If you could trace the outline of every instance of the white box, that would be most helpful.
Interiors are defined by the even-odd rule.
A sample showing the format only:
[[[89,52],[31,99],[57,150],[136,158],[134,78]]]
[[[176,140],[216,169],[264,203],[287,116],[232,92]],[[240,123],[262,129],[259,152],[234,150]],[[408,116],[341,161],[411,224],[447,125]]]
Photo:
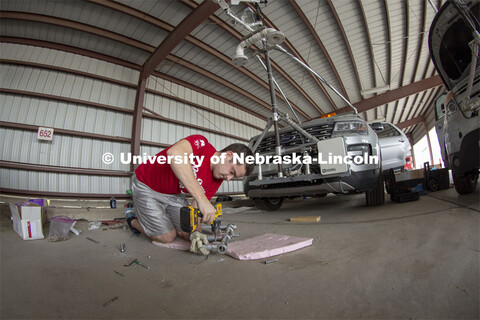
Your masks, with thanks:
[[[27,240],[44,239],[43,229],[43,225],[45,221],[46,214],[45,213],[45,208],[34,204],[22,205],[16,205],[9,203],[10,208],[13,222],[14,231],[18,233],[22,239]]]
[[[318,154],[318,162],[320,166],[322,176],[323,175],[329,175],[343,173],[348,171],[348,164],[344,161],[346,156],[345,143],[343,137],[338,137],[330,139],[322,140],[317,143]],[[335,157],[339,157],[343,160],[340,161]]]

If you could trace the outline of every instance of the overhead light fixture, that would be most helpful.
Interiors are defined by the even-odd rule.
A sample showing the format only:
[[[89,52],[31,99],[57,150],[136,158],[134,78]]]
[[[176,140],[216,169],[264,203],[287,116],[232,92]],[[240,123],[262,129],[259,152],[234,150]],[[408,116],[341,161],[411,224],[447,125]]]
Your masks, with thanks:
[[[372,88],[360,91],[361,95],[364,96],[370,94],[380,93],[382,92],[389,91],[390,89],[390,85],[384,85],[386,86]]]

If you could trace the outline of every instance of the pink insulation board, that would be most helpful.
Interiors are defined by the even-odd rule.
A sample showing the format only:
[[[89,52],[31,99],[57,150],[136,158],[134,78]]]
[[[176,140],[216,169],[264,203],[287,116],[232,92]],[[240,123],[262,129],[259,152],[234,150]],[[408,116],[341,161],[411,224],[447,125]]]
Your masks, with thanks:
[[[188,251],[190,247],[190,242],[178,237],[172,242],[167,244],[159,243],[161,242],[152,241],[152,243],[158,246],[168,248],[179,250]]]
[[[253,260],[266,258],[294,251],[312,245],[313,238],[305,238],[282,235],[274,234],[266,234],[259,236],[243,240],[235,241],[228,244],[227,255],[228,255],[239,260]]]
[[[294,251],[312,245],[313,239],[274,234],[265,234],[263,235],[243,240],[232,241],[228,244],[227,255],[239,260],[253,260],[266,258]],[[180,238],[176,238],[172,243],[166,244],[153,241],[152,243],[158,246],[172,249],[188,251],[191,243]]]

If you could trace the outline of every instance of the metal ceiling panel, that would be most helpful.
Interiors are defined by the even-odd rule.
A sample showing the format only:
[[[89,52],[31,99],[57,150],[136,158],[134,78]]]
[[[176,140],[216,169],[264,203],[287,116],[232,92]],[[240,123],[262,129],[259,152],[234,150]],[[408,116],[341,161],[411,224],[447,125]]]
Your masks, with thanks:
[[[302,56],[309,65],[314,70],[339,90],[339,86],[323,54],[316,44],[308,30],[291,6],[287,1],[277,1],[275,6],[269,5],[262,10],[276,26],[280,31],[284,32],[288,41],[300,52]],[[330,104],[320,90],[318,86],[307,72],[289,57],[276,53],[272,53],[274,61],[284,69],[322,108],[326,107],[326,112],[333,109],[325,106],[331,105]],[[320,14],[325,5],[322,1],[299,1],[298,4],[309,20],[312,26],[317,26],[317,31],[323,17],[320,15],[317,20],[314,16],[318,10]],[[330,95],[337,106],[341,107],[345,104],[336,95]],[[286,44],[281,44],[284,48]]]
[[[219,83],[197,74],[190,74],[187,69],[176,64],[174,65],[170,65],[168,70],[164,70],[165,73],[181,80],[191,83],[208,91],[210,91],[218,95],[225,97],[229,97],[229,99],[235,101],[239,101],[241,105],[246,107],[256,112],[265,116],[271,116],[270,112],[264,107],[256,103],[249,99],[247,99],[243,96],[219,84]]]
[[[346,1],[332,1],[344,29],[347,35],[347,39],[351,47],[352,52],[361,82],[360,87],[362,89],[366,89],[375,87],[374,77],[371,73],[371,63],[369,41],[358,2]],[[358,95],[356,98],[361,99]]]
[[[67,28],[61,28],[41,23],[6,19],[0,19],[0,31],[2,36],[15,37],[42,40],[67,45],[101,53],[107,55],[112,56],[141,65],[149,55],[145,51],[111,40],[85,32],[72,30]]]
[[[341,81],[342,81],[352,102],[356,102],[360,100],[360,97],[357,91],[357,85],[355,75],[350,57],[344,40],[338,29],[338,25],[327,2],[325,1],[298,1],[297,3],[313,26],[316,24],[315,30],[328,52],[341,77]],[[308,3],[312,3],[320,7],[316,10],[307,10],[308,8],[303,7]],[[315,14],[318,10],[318,16]],[[343,102],[341,105],[345,105]]]
[[[392,55],[391,67],[392,73],[390,76],[390,81],[389,83],[392,90],[402,86],[401,80],[404,64],[403,66],[404,52],[404,45],[406,34],[406,26],[404,25],[406,8],[406,3],[402,1],[386,1],[386,4],[390,21],[390,34],[391,36],[390,43]]]
[[[93,26],[118,33],[137,40],[154,45],[158,45],[167,35],[164,31],[143,21],[95,4],[82,1],[2,1],[2,10],[7,11],[21,11],[70,20]]]
[[[149,1],[127,0],[117,0],[115,1],[136,9],[149,15],[157,18],[162,21],[169,23],[171,25],[176,26],[192,11],[180,3],[180,1],[160,0],[162,1]]]
[[[389,84],[389,52],[388,31],[386,28],[386,20],[385,9],[381,1],[373,1],[363,0],[361,3],[363,4],[366,20],[369,26],[370,37],[372,42],[373,58],[375,66],[375,77],[377,81],[376,87],[380,87]],[[374,95],[369,95],[364,97],[367,98]]]
[[[97,103],[128,109],[133,109],[135,97],[135,93],[134,89],[126,88],[119,85],[97,80],[93,80],[85,77],[57,72],[36,68],[11,65],[6,65],[1,67],[6,76],[0,78],[2,88],[19,90],[59,96]]]

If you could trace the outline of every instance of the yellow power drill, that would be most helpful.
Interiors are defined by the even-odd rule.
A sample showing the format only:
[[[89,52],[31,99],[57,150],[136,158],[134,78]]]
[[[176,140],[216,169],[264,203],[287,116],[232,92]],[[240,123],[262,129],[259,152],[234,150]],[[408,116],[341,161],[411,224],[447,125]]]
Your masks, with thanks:
[[[180,211],[180,220],[181,228],[184,232],[188,232],[190,233],[196,230],[198,223],[198,218],[203,216],[199,209],[196,209],[191,206],[186,207],[182,207]],[[219,228],[220,224],[219,218],[222,214],[222,207],[221,203],[215,205],[216,211],[214,219],[212,223],[212,230]]]

